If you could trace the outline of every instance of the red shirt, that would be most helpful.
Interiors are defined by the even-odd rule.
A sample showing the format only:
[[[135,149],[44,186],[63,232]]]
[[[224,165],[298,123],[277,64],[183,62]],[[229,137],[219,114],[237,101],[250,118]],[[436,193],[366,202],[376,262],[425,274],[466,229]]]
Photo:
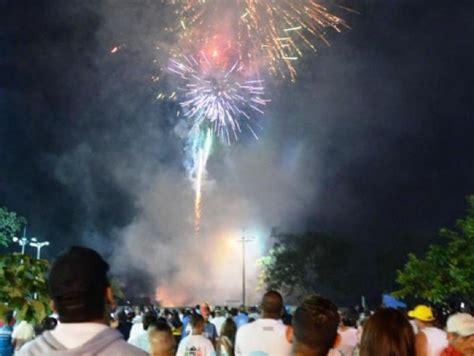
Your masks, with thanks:
[[[455,349],[452,345],[449,345],[448,347],[444,349],[440,356],[463,356],[460,352]]]

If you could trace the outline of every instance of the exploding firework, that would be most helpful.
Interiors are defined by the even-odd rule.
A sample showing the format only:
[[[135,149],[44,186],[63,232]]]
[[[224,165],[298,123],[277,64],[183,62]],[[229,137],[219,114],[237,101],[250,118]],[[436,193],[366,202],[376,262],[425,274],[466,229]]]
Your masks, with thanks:
[[[210,128],[223,141],[227,143],[238,139],[243,127],[247,128],[257,140],[258,137],[254,127],[258,126],[256,118],[263,114],[264,107],[268,101],[264,97],[264,90],[263,81],[259,79],[246,79],[243,72],[244,66],[236,60],[229,69],[223,69],[213,61],[210,61],[206,55],[202,54],[198,57],[184,56],[184,63],[171,58],[168,70],[182,77],[185,85],[178,89],[183,94],[180,103],[184,116],[192,120],[193,127],[198,130],[206,128]]]
[[[295,61],[302,57],[306,49],[315,52],[317,41],[328,44],[326,30],[331,29],[339,32],[348,27],[345,21],[331,12],[327,0],[180,0],[173,1],[179,5],[177,12],[180,18],[178,27],[182,40],[187,41],[186,46],[193,45],[203,47],[216,41],[216,34],[225,33],[239,53],[240,60],[247,65],[265,66],[271,74],[295,80],[297,75]]]

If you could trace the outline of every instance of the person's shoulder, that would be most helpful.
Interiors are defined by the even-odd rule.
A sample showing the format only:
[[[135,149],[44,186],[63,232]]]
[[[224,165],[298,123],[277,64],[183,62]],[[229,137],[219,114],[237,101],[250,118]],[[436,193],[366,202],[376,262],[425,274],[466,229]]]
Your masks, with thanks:
[[[247,323],[240,326],[237,331],[237,336],[243,337],[241,336],[252,334],[257,324],[254,323],[256,323],[255,321],[251,323]]]
[[[137,347],[134,346],[128,343],[124,340],[122,339],[118,339],[109,346],[105,351],[104,355],[123,356],[141,356],[148,355],[147,353]]]
[[[31,356],[42,355],[46,354],[51,351],[47,346],[47,343],[45,343],[44,337],[45,336],[41,335],[30,341],[24,344],[19,351],[15,352],[15,356]]]
[[[181,337],[180,344],[184,344],[185,343],[189,340],[190,336],[191,335],[188,335],[186,336],[182,338]]]
[[[204,338],[199,341],[204,344],[206,348],[210,350],[214,350],[214,346],[212,342],[207,338],[203,336],[203,337]]]

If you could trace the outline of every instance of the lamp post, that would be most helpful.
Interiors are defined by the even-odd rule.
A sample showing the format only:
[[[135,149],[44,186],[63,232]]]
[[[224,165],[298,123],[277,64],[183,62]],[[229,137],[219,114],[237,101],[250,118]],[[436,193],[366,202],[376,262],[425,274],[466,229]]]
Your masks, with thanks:
[[[19,238],[15,236],[15,237],[12,238],[12,241],[19,244],[21,247],[21,254],[25,254],[25,250],[26,246],[31,242],[29,241],[33,241],[37,240],[35,238],[31,238],[31,240],[26,237],[26,227],[25,228],[24,226],[23,237]]]
[[[246,238],[244,234],[239,240],[236,240],[241,243],[242,243],[242,303],[245,307],[246,303],[246,255],[246,251],[245,247],[246,243],[254,241],[253,237]]]
[[[36,238],[32,238],[30,244],[30,246],[35,247],[37,250],[37,259],[40,259],[41,251],[42,248],[48,246],[49,246],[49,241],[45,241],[39,242]]]

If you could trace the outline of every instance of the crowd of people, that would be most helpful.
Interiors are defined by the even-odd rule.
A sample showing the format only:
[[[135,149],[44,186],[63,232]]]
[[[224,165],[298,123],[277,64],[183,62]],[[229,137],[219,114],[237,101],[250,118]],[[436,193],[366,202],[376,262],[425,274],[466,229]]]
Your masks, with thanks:
[[[438,325],[436,315],[428,305],[420,305],[408,312],[390,308],[383,308],[371,313],[354,314],[351,310],[341,310],[330,300],[318,295],[309,296],[293,310],[286,310],[281,294],[276,291],[269,291],[264,294],[259,306],[234,308],[222,307],[212,307],[204,303],[189,308],[167,309],[151,306],[143,308],[116,307],[107,275],[109,265],[96,251],[82,247],[72,247],[55,261],[50,272],[48,282],[54,313],[35,328],[25,321],[15,321],[11,312],[6,315],[0,329],[0,356],[75,355],[102,355],[123,356],[146,355],[163,356],[167,355],[194,356],[221,355],[225,356],[242,355],[262,356],[266,355],[363,356],[474,356],[474,317],[467,313],[455,313],[448,318],[445,328]]]

